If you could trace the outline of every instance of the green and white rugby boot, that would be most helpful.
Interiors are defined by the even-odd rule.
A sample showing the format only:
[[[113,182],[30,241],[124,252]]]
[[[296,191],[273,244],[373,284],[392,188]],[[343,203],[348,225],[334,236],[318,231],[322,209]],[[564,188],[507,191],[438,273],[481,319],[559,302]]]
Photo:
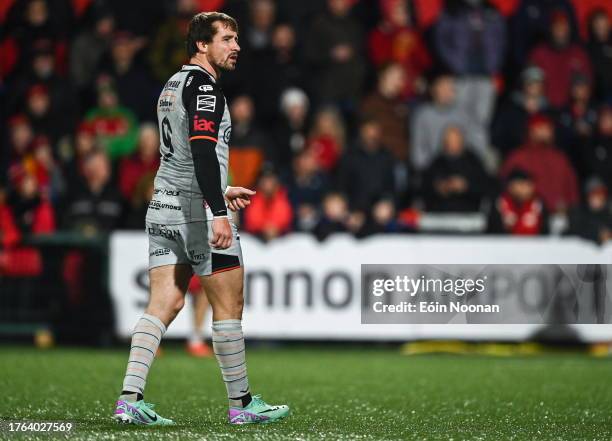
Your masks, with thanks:
[[[113,417],[114,420],[121,423],[143,425],[175,425],[174,421],[160,416],[153,409],[155,404],[146,403],[142,400],[134,402],[129,402],[121,400],[116,401],[116,408]]]
[[[241,424],[264,423],[269,423],[277,421],[289,415],[290,411],[289,407],[286,405],[270,405],[264,402],[260,395],[255,395],[247,406],[243,408],[239,407],[230,407],[228,413],[229,424]]]

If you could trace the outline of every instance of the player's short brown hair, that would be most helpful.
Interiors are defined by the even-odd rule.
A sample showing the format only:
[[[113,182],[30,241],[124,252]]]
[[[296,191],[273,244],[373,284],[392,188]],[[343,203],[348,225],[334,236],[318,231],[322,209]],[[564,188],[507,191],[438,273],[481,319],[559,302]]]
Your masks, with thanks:
[[[228,27],[233,31],[238,32],[238,26],[236,20],[227,14],[218,12],[203,12],[197,14],[191,19],[187,35],[186,44],[187,51],[189,58],[193,57],[198,52],[197,43],[198,41],[211,42],[218,29],[213,24],[218,21],[221,22],[224,26]]]

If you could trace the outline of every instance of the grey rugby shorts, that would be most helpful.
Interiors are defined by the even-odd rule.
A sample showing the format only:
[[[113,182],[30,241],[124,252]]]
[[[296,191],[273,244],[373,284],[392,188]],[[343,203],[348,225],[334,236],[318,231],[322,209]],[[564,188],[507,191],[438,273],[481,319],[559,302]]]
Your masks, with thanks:
[[[212,221],[199,221],[177,225],[163,225],[147,222],[146,226],[149,242],[149,269],[165,265],[186,264],[191,265],[196,275],[205,276],[233,269],[242,266],[243,262],[239,236],[236,226],[230,221],[233,235],[232,242],[229,248],[221,250],[212,248],[209,243],[212,236]]]

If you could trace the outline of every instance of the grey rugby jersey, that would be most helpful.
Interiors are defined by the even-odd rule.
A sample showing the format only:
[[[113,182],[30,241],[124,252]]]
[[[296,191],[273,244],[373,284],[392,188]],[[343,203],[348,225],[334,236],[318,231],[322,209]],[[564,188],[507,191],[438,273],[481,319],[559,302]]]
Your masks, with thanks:
[[[165,85],[158,100],[157,109],[160,137],[161,164],[155,177],[154,194],[147,212],[146,221],[164,225],[174,225],[197,221],[212,220],[213,213],[204,200],[194,169],[194,164],[190,142],[196,140],[203,140],[211,143],[209,149],[214,147],[220,171],[220,190],[222,195],[227,186],[229,151],[228,145],[231,133],[231,119],[225,98],[214,78],[200,66],[192,65],[184,65],[181,70],[172,76]]]

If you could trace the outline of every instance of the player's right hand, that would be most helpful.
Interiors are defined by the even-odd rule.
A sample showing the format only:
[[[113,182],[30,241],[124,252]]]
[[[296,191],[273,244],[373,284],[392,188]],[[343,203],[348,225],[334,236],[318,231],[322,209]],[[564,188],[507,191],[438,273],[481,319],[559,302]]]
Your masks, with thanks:
[[[216,249],[226,249],[230,247],[232,242],[232,231],[230,223],[228,217],[218,217],[213,219],[212,226],[212,233],[213,233],[211,241],[209,242],[212,247]]]

